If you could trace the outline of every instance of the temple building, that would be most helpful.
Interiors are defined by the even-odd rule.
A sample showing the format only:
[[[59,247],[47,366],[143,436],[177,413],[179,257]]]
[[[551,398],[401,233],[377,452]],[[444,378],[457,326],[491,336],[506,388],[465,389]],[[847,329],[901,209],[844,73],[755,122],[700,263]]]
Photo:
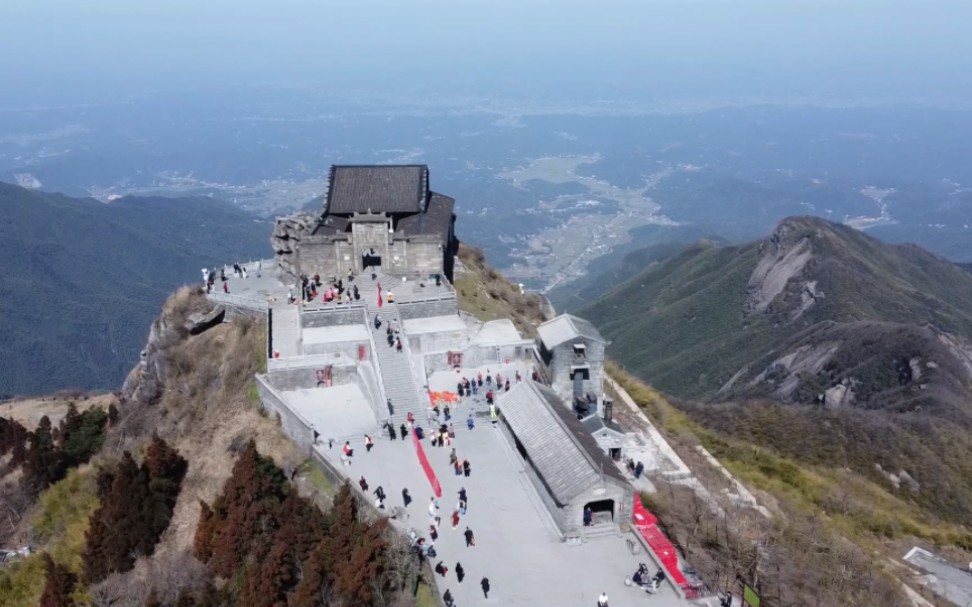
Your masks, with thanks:
[[[430,190],[428,166],[424,165],[333,165],[330,171],[322,212],[312,218],[282,218],[277,220],[273,241],[278,265],[283,272],[294,276],[319,274],[323,277],[337,277],[363,273],[366,268],[380,268],[387,274],[418,277],[426,279],[439,275],[452,280],[453,260],[459,246],[455,233],[454,199]]]

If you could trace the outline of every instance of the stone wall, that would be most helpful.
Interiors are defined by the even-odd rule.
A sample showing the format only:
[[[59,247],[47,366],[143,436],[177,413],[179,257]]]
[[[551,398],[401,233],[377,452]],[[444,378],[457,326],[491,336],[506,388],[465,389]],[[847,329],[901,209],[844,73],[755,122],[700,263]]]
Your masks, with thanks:
[[[277,391],[286,391],[313,388],[317,387],[317,371],[322,369],[329,365],[332,367],[332,385],[341,385],[355,383],[357,374],[354,363],[345,358],[337,362],[327,359],[315,357],[314,361],[301,361],[301,365],[283,366],[269,369],[264,376]]]
[[[317,307],[305,306],[300,311],[300,323],[302,328],[314,328],[343,325],[353,325],[367,322],[366,309],[365,305],[359,302],[351,305],[346,304]]]
[[[361,392],[365,395],[375,414],[377,420],[384,420],[387,414],[386,401],[383,390],[372,363],[368,362],[356,365],[356,381]]]
[[[372,346],[370,340],[366,339],[360,339],[347,341],[306,344],[302,346],[301,356],[321,356],[347,358],[354,360],[360,359],[359,352],[360,347],[365,347],[365,359],[370,359]]]
[[[468,345],[468,336],[465,330],[414,334],[407,334],[409,348],[412,353],[421,354],[426,354],[460,350],[465,350]]]
[[[347,275],[350,269],[360,267],[360,259],[355,261],[354,249],[346,238],[339,238],[335,239],[318,237],[305,237],[298,250],[298,261],[295,265],[299,273],[303,273],[309,276],[320,274],[323,280],[336,279]]]
[[[414,240],[408,244],[408,267],[410,271],[426,275],[431,274],[445,274],[444,261],[444,254],[441,243],[433,242],[415,242]]]
[[[257,373],[256,378],[258,394],[265,410],[278,420],[284,433],[304,451],[309,451],[314,443],[313,431],[309,422],[289,407],[281,394],[275,390],[263,375]]]
[[[457,301],[454,296],[441,299],[420,301],[416,302],[396,302],[400,316],[404,320],[419,318],[424,318],[438,316],[445,316],[458,314],[458,306]]]
[[[517,346],[511,345],[498,347],[490,346],[471,346],[463,349],[463,367],[476,367],[486,365],[495,365],[502,374],[502,365],[509,361],[530,361],[532,349],[526,346]],[[445,351],[425,353],[423,358],[428,373],[450,369]]]

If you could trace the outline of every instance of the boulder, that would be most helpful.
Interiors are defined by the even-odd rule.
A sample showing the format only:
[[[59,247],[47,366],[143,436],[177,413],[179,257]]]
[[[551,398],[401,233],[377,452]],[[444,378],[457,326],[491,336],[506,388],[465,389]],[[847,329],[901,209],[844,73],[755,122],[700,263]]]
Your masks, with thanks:
[[[190,335],[197,335],[223,322],[225,318],[226,312],[224,306],[217,306],[207,313],[198,313],[190,314],[184,326]]]

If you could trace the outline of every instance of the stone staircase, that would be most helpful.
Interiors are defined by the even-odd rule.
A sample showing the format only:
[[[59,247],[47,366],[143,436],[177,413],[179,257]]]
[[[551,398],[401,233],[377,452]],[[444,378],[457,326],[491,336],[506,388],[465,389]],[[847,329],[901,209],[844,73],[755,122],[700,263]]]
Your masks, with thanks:
[[[377,280],[372,280],[370,272],[366,272],[355,279],[360,294],[367,307],[369,327],[373,334],[374,345],[382,386],[386,397],[392,401],[395,411],[393,422],[397,428],[406,421],[408,412],[412,412],[417,422],[424,423],[426,416],[426,399],[420,394],[401,320],[396,304],[384,303],[379,309],[377,284],[380,284],[383,296],[402,284],[401,280],[391,276],[379,273]],[[388,347],[386,339],[386,328],[393,319],[398,326],[403,345],[403,350],[400,354],[394,347]],[[373,323],[376,314],[383,323],[379,330],[375,332]],[[383,424],[387,416],[383,415],[380,420]]]

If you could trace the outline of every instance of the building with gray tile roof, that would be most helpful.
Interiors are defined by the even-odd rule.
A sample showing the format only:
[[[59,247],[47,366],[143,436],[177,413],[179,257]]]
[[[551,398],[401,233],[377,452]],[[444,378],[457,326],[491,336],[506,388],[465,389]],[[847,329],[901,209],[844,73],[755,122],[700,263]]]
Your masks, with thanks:
[[[570,314],[562,314],[537,326],[537,334],[547,348],[552,349],[566,342],[580,338],[605,344],[608,343],[590,321]]]
[[[362,273],[368,268],[381,267],[385,273],[423,279],[438,274],[451,281],[454,256],[459,249],[455,233],[455,199],[430,190],[429,169],[426,165],[335,165],[330,168],[328,185],[320,215],[315,218],[278,218],[273,238],[278,268],[295,277],[300,274],[336,277]]]
[[[527,465],[531,477],[561,531],[567,537],[579,534],[583,521],[583,509],[588,506],[597,512],[609,517],[614,525],[630,521],[632,490],[625,478],[587,430],[553,390],[537,382],[523,381],[499,396],[498,403],[504,426]]]
[[[537,348],[542,364],[541,372],[545,380],[570,407],[582,412],[587,411],[588,405],[602,398],[605,354],[607,342],[593,324],[586,320],[569,314],[562,314],[537,326]]]

